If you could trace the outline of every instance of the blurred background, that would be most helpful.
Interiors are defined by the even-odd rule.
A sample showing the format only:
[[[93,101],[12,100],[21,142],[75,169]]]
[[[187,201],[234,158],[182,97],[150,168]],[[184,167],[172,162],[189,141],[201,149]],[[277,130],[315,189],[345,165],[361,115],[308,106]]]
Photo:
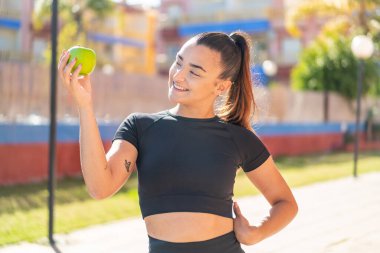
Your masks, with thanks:
[[[257,98],[261,103],[262,112],[259,120],[267,122],[294,122],[353,121],[356,114],[352,104],[356,94],[357,64],[350,48],[351,38],[362,32],[371,36],[378,50],[379,44],[379,9],[375,1],[354,1],[323,1],[319,3],[291,0],[252,1],[246,0],[176,1],[170,0],[154,1],[60,0],[59,5],[59,23],[58,54],[76,44],[93,48],[97,54],[97,66],[93,78],[95,89],[97,119],[120,121],[129,111],[155,111],[167,107],[166,86],[168,70],[179,48],[190,37],[205,31],[222,31],[228,33],[240,29],[249,33],[253,41],[252,71],[257,87]],[[7,122],[46,122],[48,115],[50,40],[51,1],[37,0],[8,1],[0,0],[0,62],[1,66],[0,79],[1,85],[0,120]],[[367,63],[363,93],[366,97],[363,108],[363,114],[377,106],[375,97],[380,94],[378,66],[379,53],[376,49],[374,56]],[[63,89],[59,89],[58,120],[63,121],[75,120],[77,115],[70,104]],[[329,107],[325,108],[323,90],[329,91]],[[107,103],[111,97],[113,103]]]
[[[359,81],[362,88],[360,118],[360,149],[371,159],[380,155],[380,0],[324,0],[318,1],[296,0],[158,0],[154,1],[122,0],[59,0],[58,58],[62,50],[77,45],[93,48],[97,55],[97,65],[92,77],[95,110],[105,147],[109,148],[115,129],[130,112],[155,112],[172,107],[167,98],[167,84],[168,70],[182,44],[196,34],[208,31],[219,31],[229,33],[239,29],[249,33],[253,41],[252,56],[252,71],[254,82],[254,93],[260,110],[255,117],[254,128],[275,157],[293,157],[304,166],[312,158],[303,155],[322,155],[344,152],[336,158],[350,168],[351,152],[353,148]],[[0,220],[19,210],[43,210],[46,194],[43,184],[47,178],[51,43],[51,0],[0,0],[0,192],[0,206],[7,207],[0,212]],[[85,201],[90,201],[84,192],[83,183],[64,178],[80,178],[78,135],[78,117],[75,107],[58,80],[57,176],[62,180],[62,191],[58,192],[57,203],[68,208],[67,204]],[[41,237],[44,232],[37,221],[34,228],[37,234],[31,235],[16,232],[14,225],[7,223],[0,238],[0,245],[21,240]],[[358,35],[366,35],[372,43],[360,48],[371,52],[366,59],[355,56],[351,41]],[[57,230],[63,231],[124,216],[120,210],[111,217],[78,222],[71,227],[62,221]],[[129,214],[137,214],[136,181],[121,196],[131,196],[134,208]],[[374,160],[368,170],[380,170],[379,160]],[[359,78],[359,69],[363,70],[363,79]],[[36,199],[24,192],[36,193]]]

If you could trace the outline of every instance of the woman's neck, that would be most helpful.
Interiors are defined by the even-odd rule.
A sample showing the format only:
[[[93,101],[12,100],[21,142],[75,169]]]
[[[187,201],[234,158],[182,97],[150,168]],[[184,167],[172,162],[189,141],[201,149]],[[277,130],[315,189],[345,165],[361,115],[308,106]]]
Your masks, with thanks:
[[[170,113],[180,116],[194,118],[211,118],[215,116],[215,114],[213,108],[212,109],[198,108],[190,108],[183,105],[178,105],[174,107],[170,109],[169,108]]]

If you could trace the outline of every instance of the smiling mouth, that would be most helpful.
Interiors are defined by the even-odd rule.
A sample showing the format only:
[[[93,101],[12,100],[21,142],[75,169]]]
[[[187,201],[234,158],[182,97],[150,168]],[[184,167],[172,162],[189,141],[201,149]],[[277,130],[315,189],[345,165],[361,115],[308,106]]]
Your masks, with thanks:
[[[189,89],[184,88],[180,86],[173,82],[172,85],[176,90],[183,91],[189,91]]]

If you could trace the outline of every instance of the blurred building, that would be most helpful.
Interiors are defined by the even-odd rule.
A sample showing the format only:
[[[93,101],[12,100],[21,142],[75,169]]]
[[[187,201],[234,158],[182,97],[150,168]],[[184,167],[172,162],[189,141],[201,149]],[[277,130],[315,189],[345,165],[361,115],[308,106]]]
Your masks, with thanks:
[[[33,37],[31,27],[31,18],[34,2],[34,0],[25,0],[21,1],[7,0],[0,0],[0,60],[26,60],[30,58],[30,53],[33,48]]]
[[[209,31],[219,31],[229,33],[235,30],[241,29],[249,33],[253,41],[253,60],[254,72],[262,73],[261,63],[266,60],[271,60],[278,65],[278,70],[277,79],[287,81],[290,68],[296,63],[298,54],[301,48],[300,40],[293,38],[287,34],[284,25],[284,0],[270,0],[266,1],[256,0],[214,0],[210,1],[196,0],[187,1],[185,0],[162,0],[160,9],[161,15],[158,36],[158,69],[160,73],[166,74],[176,54],[183,42],[192,36],[199,33]]]
[[[266,60],[271,60],[278,65],[277,81],[288,82],[290,69],[296,63],[301,48],[315,38],[323,24],[323,20],[313,18],[299,25],[303,32],[302,38],[293,38],[287,32],[284,25],[284,11],[296,4],[301,0],[270,0],[266,1],[254,0],[162,0],[159,9],[147,8],[143,5],[133,5],[121,0],[113,0],[115,7],[113,13],[104,20],[94,15],[89,14],[84,17],[89,25],[86,27],[88,44],[96,50],[100,65],[107,63],[115,68],[133,73],[152,74],[158,72],[166,75],[170,66],[181,45],[190,37],[198,33],[206,31],[222,31],[228,33],[238,29],[242,29],[250,34],[254,43],[252,62],[257,73],[262,74],[261,63]],[[41,30],[33,30],[32,15],[36,0],[0,0],[0,60],[16,59],[23,60],[41,60],[50,40],[50,19],[47,19],[45,24]],[[64,25],[60,19],[59,26]]]
[[[116,3],[112,14],[103,19],[85,12],[84,19],[87,24],[86,33],[88,44],[96,50],[100,65],[107,62],[115,68],[134,73],[153,74],[156,72],[155,36],[157,11],[153,9],[146,9],[138,5],[132,6],[122,2]],[[50,19],[45,20],[41,29],[37,30],[33,30],[32,16],[36,1],[32,0],[13,1],[15,0],[0,0],[0,60],[15,60],[28,61],[32,60],[41,61],[43,58],[43,54],[50,42]],[[59,20],[59,28],[63,25],[62,20]]]
[[[133,73],[156,74],[156,68],[155,61],[156,57],[155,48],[155,36],[157,15],[157,11],[151,8],[146,9],[138,5],[133,6],[120,2],[115,5],[115,9],[113,15],[109,15],[105,20],[101,20],[95,16],[91,17],[87,17],[92,27],[88,29],[87,38],[98,54],[98,57],[105,59],[105,61],[120,69]]]

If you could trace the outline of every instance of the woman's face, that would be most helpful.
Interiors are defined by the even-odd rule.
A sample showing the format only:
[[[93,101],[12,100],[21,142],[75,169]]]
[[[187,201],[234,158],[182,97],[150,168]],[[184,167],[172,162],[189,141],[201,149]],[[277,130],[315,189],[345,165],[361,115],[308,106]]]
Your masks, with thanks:
[[[221,79],[217,79],[221,72],[220,53],[212,50],[205,46],[196,44],[194,39],[191,39],[184,44],[177,54],[175,60],[169,70],[169,79],[168,84],[169,88],[168,97],[171,102],[185,104],[196,104],[201,106],[210,105],[214,103],[216,96],[221,93],[217,84],[221,83]]]

